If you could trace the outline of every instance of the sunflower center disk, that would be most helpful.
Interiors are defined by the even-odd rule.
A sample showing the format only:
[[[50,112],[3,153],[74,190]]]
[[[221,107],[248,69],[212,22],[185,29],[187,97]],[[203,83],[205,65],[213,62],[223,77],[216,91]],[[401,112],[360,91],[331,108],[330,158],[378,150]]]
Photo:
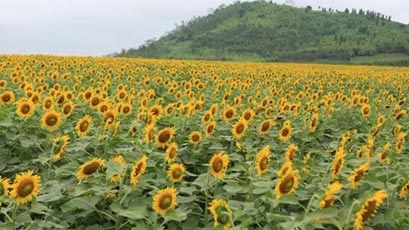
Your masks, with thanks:
[[[161,209],[166,209],[170,206],[172,201],[171,197],[167,196],[165,197],[161,200],[161,201],[159,205]]]
[[[222,160],[221,159],[217,159],[217,161],[216,159],[212,166],[214,171],[216,172],[220,172],[222,170],[223,164]]]
[[[21,184],[17,190],[17,193],[19,197],[25,197],[31,194],[34,188],[34,183],[30,180],[26,181],[22,181]]]

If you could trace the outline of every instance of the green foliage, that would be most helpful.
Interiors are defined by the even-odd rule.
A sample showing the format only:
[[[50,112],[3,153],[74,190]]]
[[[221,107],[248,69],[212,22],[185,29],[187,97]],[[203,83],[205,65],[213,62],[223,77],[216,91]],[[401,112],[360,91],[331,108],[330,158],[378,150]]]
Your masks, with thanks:
[[[390,17],[372,11],[354,10],[336,11],[324,8],[319,11],[314,11],[311,7],[300,8],[261,1],[237,3],[227,6],[222,5],[212,13],[203,17],[197,17],[179,26],[175,30],[156,41],[149,40],[137,49],[129,49],[120,56],[131,56],[161,58],[228,60],[277,61],[314,61],[331,60],[344,63],[354,57],[361,56],[372,56],[377,54],[392,53],[409,54],[409,26],[399,23],[390,21]],[[398,66],[406,63],[398,61]],[[377,64],[395,64],[381,62]]]

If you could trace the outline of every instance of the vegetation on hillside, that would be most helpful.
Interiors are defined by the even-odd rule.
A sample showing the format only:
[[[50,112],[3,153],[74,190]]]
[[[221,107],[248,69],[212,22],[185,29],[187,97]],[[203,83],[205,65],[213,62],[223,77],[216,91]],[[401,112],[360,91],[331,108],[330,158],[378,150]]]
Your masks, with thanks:
[[[119,56],[134,56],[141,57],[224,60],[291,61],[318,61],[322,60],[347,61],[354,57],[393,53],[405,54],[403,59],[409,59],[409,25],[391,21],[391,17],[380,13],[361,9],[347,9],[340,11],[325,8],[315,11],[309,6],[305,8],[300,8],[263,1],[255,2],[237,2],[228,6],[222,5],[207,16],[197,17],[178,26],[171,32],[157,40],[151,39],[136,49],[123,50]]]

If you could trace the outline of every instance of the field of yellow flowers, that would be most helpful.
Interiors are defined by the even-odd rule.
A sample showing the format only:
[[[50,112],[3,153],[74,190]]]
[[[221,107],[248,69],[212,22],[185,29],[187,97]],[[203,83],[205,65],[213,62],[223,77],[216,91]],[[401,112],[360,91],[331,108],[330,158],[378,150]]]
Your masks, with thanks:
[[[409,229],[409,152],[406,137],[409,121],[407,97],[409,93],[409,68],[263,63],[240,63],[108,58],[2,55],[0,61],[0,229],[289,229]]]

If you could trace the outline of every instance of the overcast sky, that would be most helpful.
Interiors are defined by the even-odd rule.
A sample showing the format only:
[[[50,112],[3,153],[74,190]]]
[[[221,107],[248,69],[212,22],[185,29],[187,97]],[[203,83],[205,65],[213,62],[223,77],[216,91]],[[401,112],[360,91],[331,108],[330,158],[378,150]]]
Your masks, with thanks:
[[[36,53],[66,55],[86,55],[97,56],[119,51],[123,48],[137,47],[149,39],[159,37],[175,28],[175,24],[180,24],[183,20],[188,21],[194,16],[203,16],[208,14],[210,9],[214,9],[223,4],[228,5],[236,1],[234,0],[145,0],[0,0],[0,54],[32,54]],[[310,5],[316,10],[318,6],[342,10],[349,8],[372,10],[391,16],[393,21],[409,24],[409,0],[403,0],[318,0],[272,0],[278,3],[294,2],[295,6],[303,7]]]

